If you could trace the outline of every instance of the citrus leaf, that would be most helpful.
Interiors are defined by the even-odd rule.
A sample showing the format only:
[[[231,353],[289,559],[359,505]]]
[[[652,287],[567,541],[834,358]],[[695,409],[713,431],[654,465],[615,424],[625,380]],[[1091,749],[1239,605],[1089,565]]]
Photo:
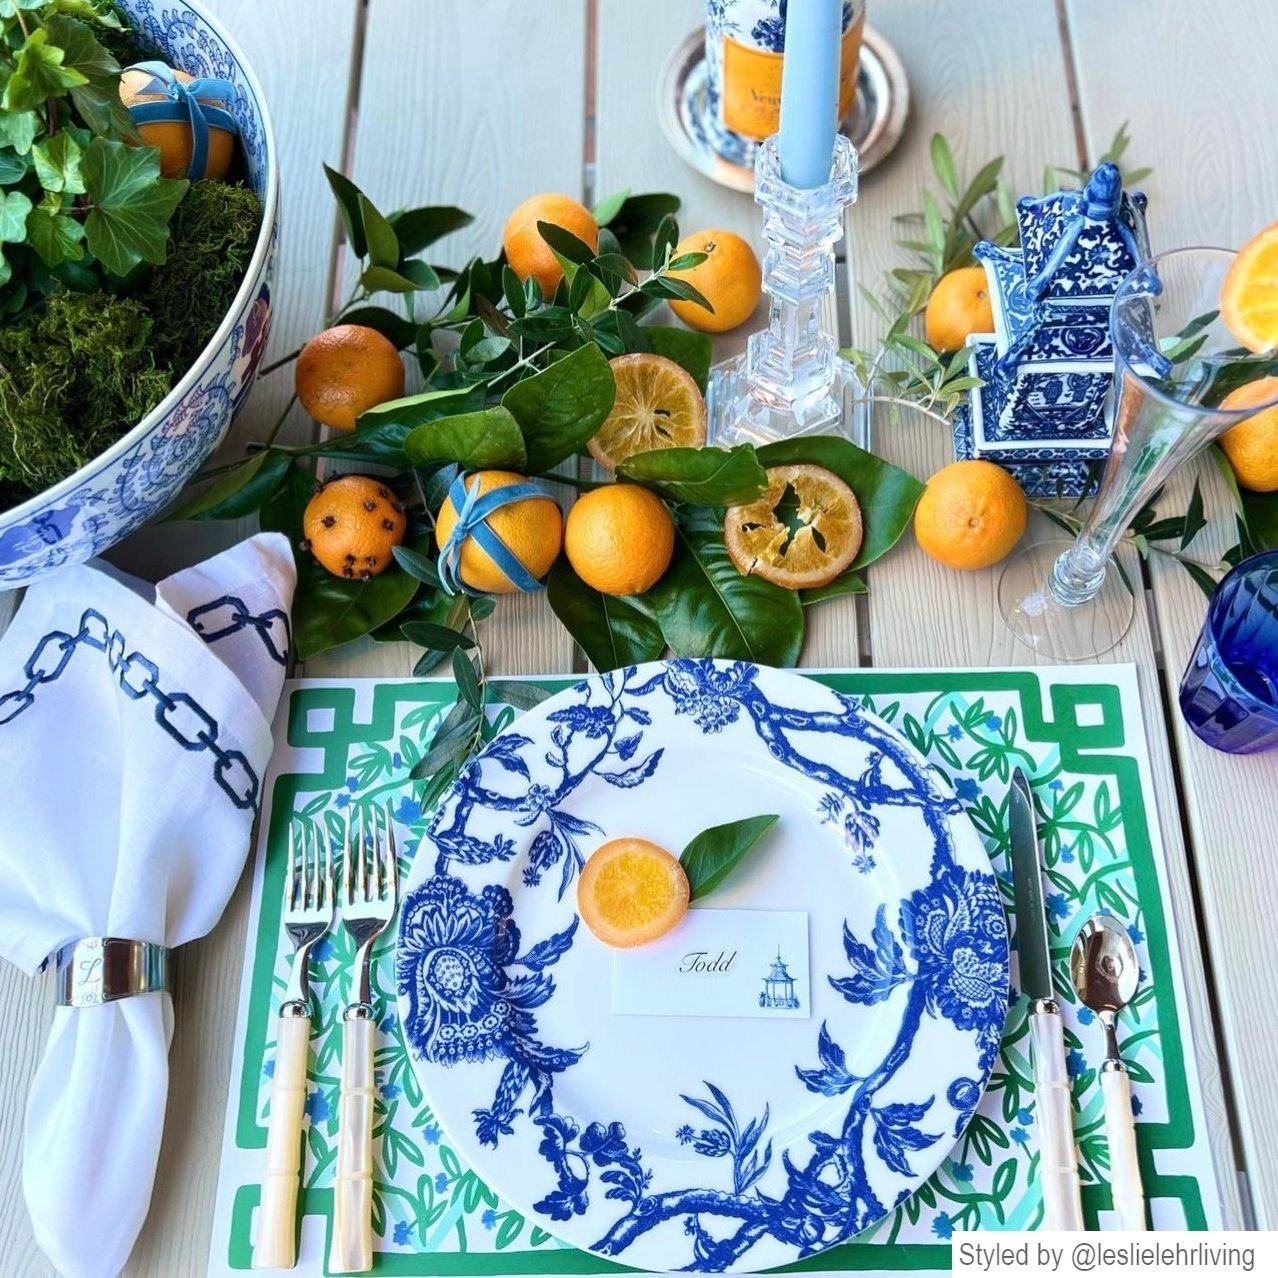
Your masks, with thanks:
[[[85,150],[81,165],[87,195],[92,206],[85,223],[88,248],[110,273],[123,277],[143,261],[158,265],[165,262],[169,235],[168,222],[190,183],[161,178],[159,150],[149,147],[139,148],[98,137]]]
[[[556,616],[580,646],[596,669],[602,672],[659,658],[665,646],[660,629],[652,619],[627,599],[604,595],[588,587],[575,573],[565,559],[561,559],[552,567],[547,584],[548,601]]]
[[[769,444],[758,450],[759,461],[766,467],[804,463],[820,465],[834,472],[852,488],[861,508],[864,532],[862,546],[850,569],[859,570],[874,562],[895,545],[910,521],[925,486],[909,474],[846,440],[830,436],[810,436]]]
[[[308,556],[299,556],[297,593],[294,602],[294,631],[298,658],[304,662],[319,653],[363,637],[388,622],[412,601],[420,584],[401,569],[391,568],[365,581],[351,581],[330,574]]]
[[[771,827],[779,820],[779,815],[773,814],[742,819],[707,829],[696,836],[684,849],[679,859],[689,881],[691,901],[695,901],[716,889]]]
[[[810,588],[800,591],[801,604],[806,607],[832,599],[852,595],[860,595],[868,593],[868,586],[861,574],[849,569],[824,586]]]
[[[349,178],[325,164],[323,168],[330,187],[338,203],[348,243],[357,258],[364,258],[369,253],[360,201],[363,193]]]
[[[798,660],[804,637],[803,611],[798,595],[754,576],[741,576],[728,555],[718,519],[708,511],[698,511],[693,515],[683,514],[677,522],[677,542],[674,560],[662,579],[642,598],[653,610],[668,645],[676,656],[709,657],[750,660],[762,665],[793,666]]]
[[[360,214],[367,241],[370,261],[374,267],[382,267],[394,271],[400,264],[400,247],[398,238],[390,223],[362,193],[358,197]]]
[[[706,391],[712,359],[712,343],[709,335],[671,326],[661,325],[643,325],[638,331],[648,350],[671,360],[683,367],[696,381],[703,395]]]
[[[594,435],[611,410],[615,397],[615,383],[612,371],[600,350],[592,344],[579,348],[535,375],[515,384],[504,395],[501,402],[517,422],[527,446],[527,465],[532,472],[548,470],[576,452]]]
[[[364,306],[345,311],[341,317],[341,323],[369,327],[382,334],[401,351],[414,345],[419,331],[418,325],[389,309],[376,306]]]
[[[165,517],[165,522],[185,520],[217,520],[241,518],[258,510],[280,487],[292,465],[288,454],[264,451],[254,455],[243,464],[221,476],[208,487],[190,497]]]
[[[616,469],[618,477],[653,489],[669,500],[708,506],[723,506],[744,504],[760,496],[767,486],[766,475],[751,444],[741,444],[727,451],[715,448],[679,448],[659,449],[637,454],[621,462]]]
[[[388,219],[399,241],[400,251],[404,257],[411,258],[445,236],[470,224],[473,220],[473,216],[459,208],[451,206],[425,206],[395,213]]]
[[[505,407],[496,406],[479,411],[445,417],[414,428],[405,441],[404,450],[412,465],[440,462],[455,462],[466,468],[481,469],[508,467],[522,470],[527,460],[523,436],[515,419]]]

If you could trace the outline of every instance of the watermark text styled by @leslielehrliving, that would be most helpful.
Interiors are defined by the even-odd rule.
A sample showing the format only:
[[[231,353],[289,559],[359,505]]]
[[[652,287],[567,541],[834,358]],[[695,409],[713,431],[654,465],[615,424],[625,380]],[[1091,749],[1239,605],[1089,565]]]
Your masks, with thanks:
[[[955,1237],[952,1244],[952,1274],[970,1278],[1080,1278],[1096,1275],[1120,1275],[1124,1278],[1220,1278],[1233,1274],[1278,1275],[1278,1234],[1234,1232],[1196,1233],[1167,1231],[1156,1233],[989,1233]]]

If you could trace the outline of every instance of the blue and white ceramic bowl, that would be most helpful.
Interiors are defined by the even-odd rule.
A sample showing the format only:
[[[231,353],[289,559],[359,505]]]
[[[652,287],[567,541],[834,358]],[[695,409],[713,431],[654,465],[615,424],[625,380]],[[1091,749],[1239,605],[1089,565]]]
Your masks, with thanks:
[[[248,181],[263,201],[263,223],[256,250],[233,306],[197,361],[160,404],[116,444],[67,479],[0,515],[0,590],[29,585],[65,565],[78,563],[102,552],[160,513],[225,437],[234,416],[248,396],[267,343],[271,314],[271,287],[278,247],[278,157],[263,90],[244,56],[220,25],[192,0],[121,0],[121,5],[146,41],[158,47],[172,64],[197,76],[212,76],[228,81],[236,92],[231,108],[238,122]]]

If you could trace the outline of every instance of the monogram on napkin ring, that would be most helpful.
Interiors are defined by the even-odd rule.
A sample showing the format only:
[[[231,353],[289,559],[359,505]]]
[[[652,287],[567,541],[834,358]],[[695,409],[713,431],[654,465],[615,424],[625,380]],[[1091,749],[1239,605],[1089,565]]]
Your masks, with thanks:
[[[169,949],[158,944],[115,937],[89,937],[63,946],[57,953],[57,1002],[59,1006],[89,1007],[139,994],[169,990]]]

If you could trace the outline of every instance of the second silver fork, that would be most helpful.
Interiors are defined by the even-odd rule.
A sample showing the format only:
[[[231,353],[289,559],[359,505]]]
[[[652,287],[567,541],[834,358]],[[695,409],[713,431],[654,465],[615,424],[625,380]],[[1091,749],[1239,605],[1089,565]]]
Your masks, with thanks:
[[[396,908],[397,886],[396,851],[390,807],[379,809],[361,809],[358,838],[353,839],[354,823],[348,815],[340,903],[342,920],[355,945],[351,996],[343,1015],[341,1087],[338,1118],[339,1136],[330,1268],[339,1272],[364,1272],[372,1267],[372,1153],[375,1019],[370,983],[372,945],[391,922]]]

